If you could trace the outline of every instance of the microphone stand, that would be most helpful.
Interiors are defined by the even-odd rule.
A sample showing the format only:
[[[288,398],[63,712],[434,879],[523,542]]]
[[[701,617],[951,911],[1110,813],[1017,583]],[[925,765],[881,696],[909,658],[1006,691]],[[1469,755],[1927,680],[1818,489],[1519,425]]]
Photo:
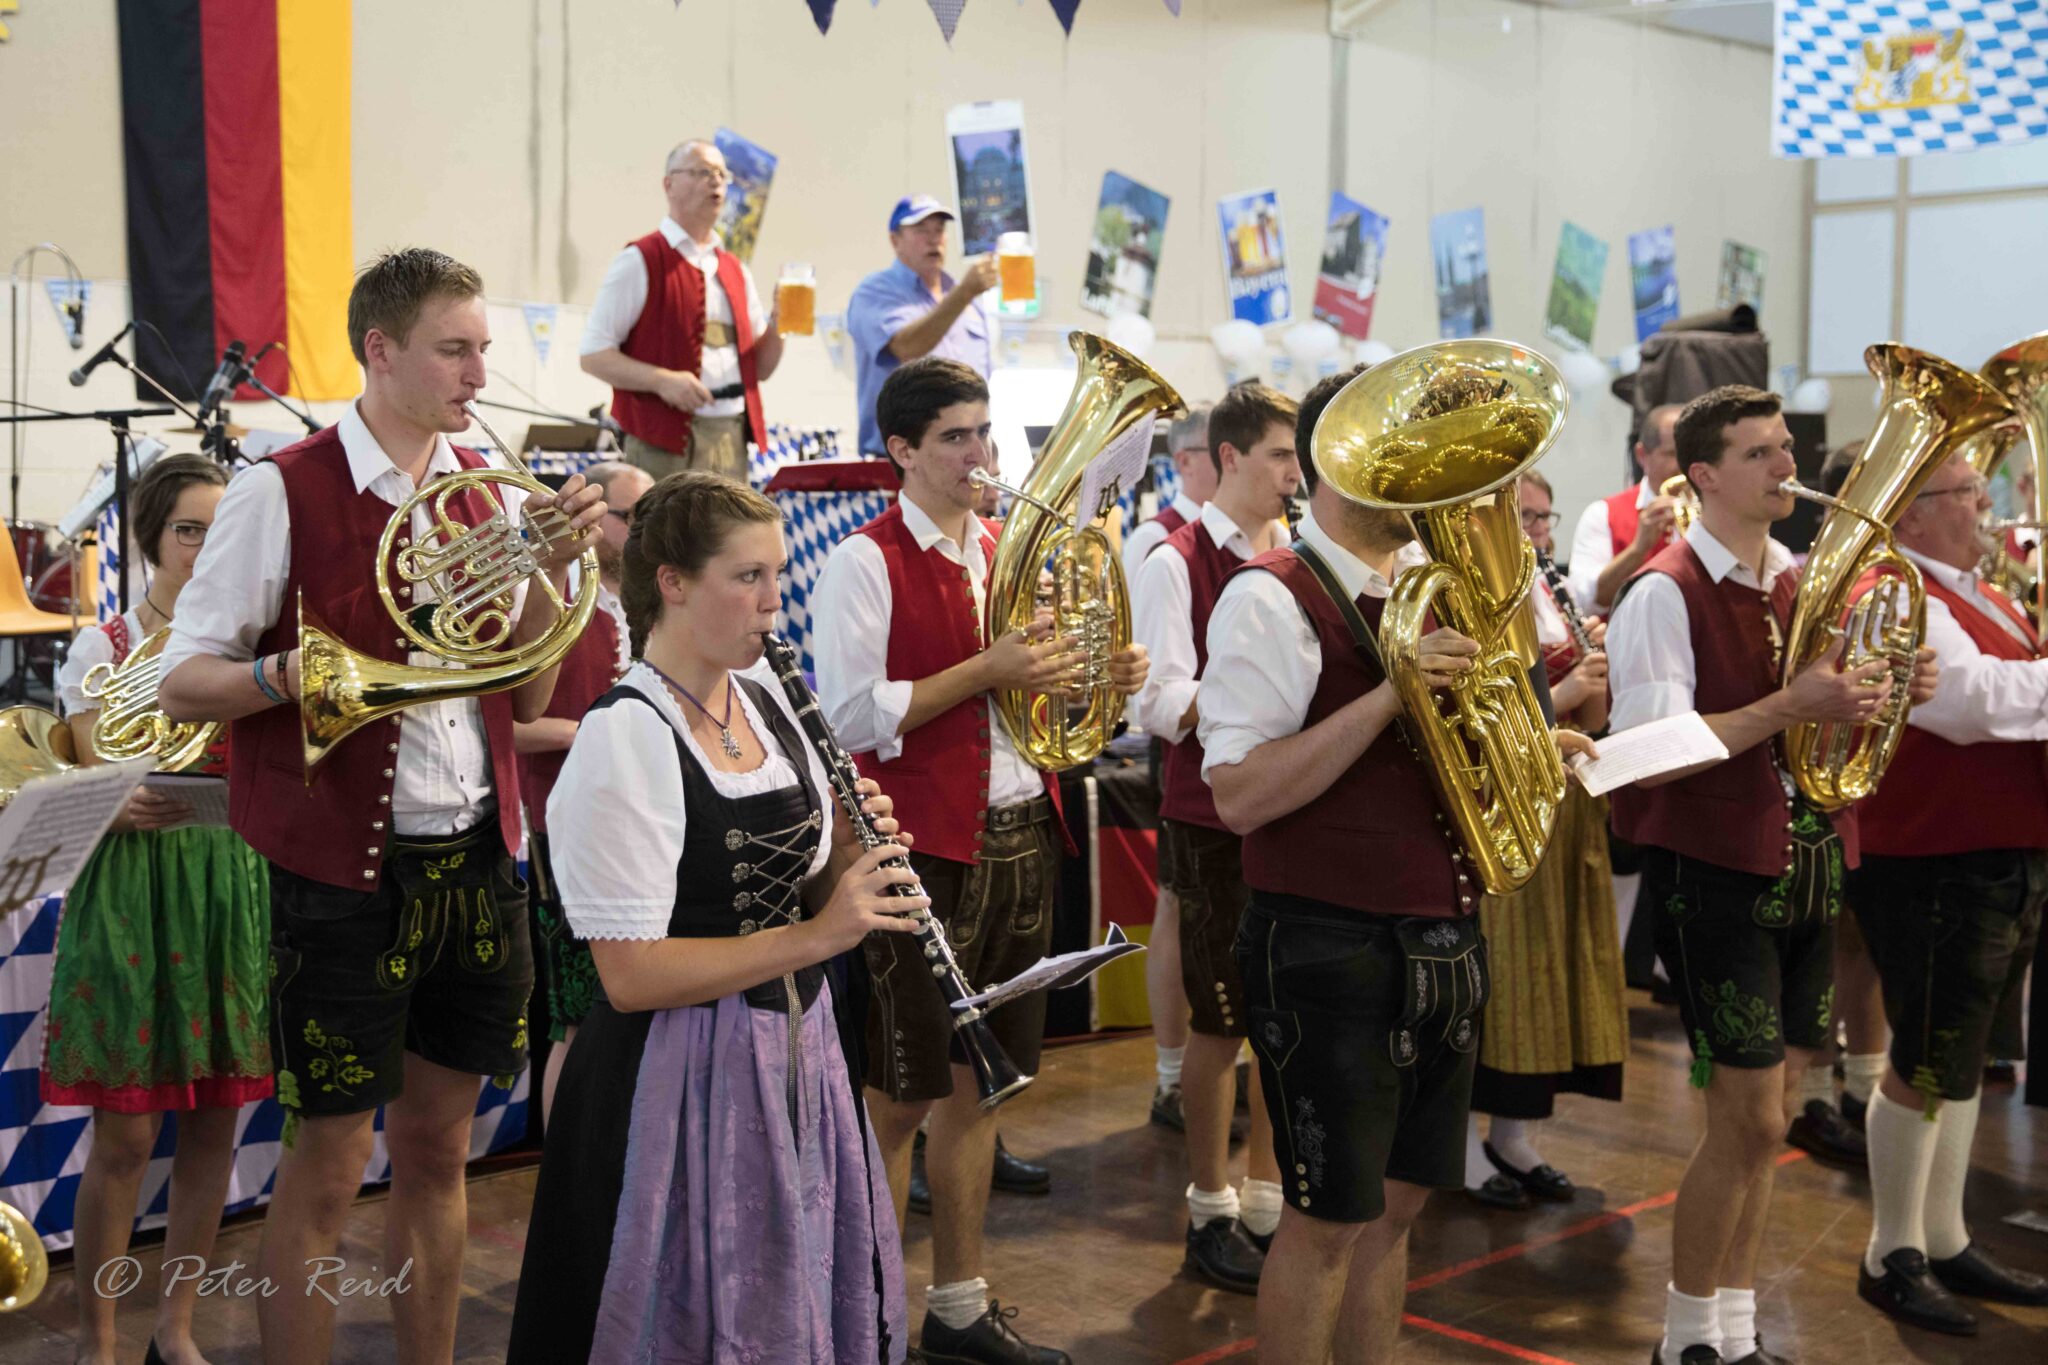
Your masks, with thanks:
[[[125,561],[128,542],[128,507],[130,483],[130,420],[174,415],[174,408],[156,406],[63,413],[0,414],[0,426],[43,422],[88,420],[109,422],[116,440],[115,479],[116,531],[121,559]],[[124,614],[129,606],[128,563],[118,562],[117,591],[119,608]],[[74,576],[74,604],[81,589]]]
[[[14,259],[8,277],[9,303],[9,397],[11,404],[18,408],[22,399],[26,368],[21,351],[26,349],[30,327],[23,325],[20,301],[25,269],[31,265],[37,252],[48,252],[58,256],[63,262],[76,299],[82,291],[83,277],[76,264],[64,249],[53,242],[43,241],[32,245]],[[9,519],[19,520],[19,489],[21,480],[22,432],[10,432],[9,474]],[[73,349],[82,345],[82,331],[71,331]],[[82,301],[73,316],[83,319]]]

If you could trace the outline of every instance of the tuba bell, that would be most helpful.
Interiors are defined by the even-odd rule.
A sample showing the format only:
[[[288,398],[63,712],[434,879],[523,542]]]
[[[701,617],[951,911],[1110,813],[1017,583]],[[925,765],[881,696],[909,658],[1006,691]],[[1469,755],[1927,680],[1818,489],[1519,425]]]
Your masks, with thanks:
[[[575,602],[565,602],[540,567],[552,542],[567,532],[569,519],[556,509],[508,515],[492,489],[498,485],[543,494],[550,492],[469,404],[468,413],[513,467],[468,469],[423,483],[394,511],[377,546],[376,591],[394,625],[412,648],[436,656],[453,668],[385,661],[352,649],[327,630],[300,602],[299,633],[303,753],[308,784],[318,764],[352,731],[401,709],[432,701],[476,697],[518,687],[562,661],[596,609],[598,572],[595,550],[583,553]],[[555,604],[557,617],[544,636],[520,646],[513,641],[516,589],[528,580]],[[450,509],[453,498],[477,489],[493,504],[493,514],[478,526],[465,525]],[[413,511],[424,505],[431,524],[424,536],[412,538]],[[415,606],[401,604],[386,566],[402,580],[398,587]]]
[[[1410,732],[1427,755],[1432,778],[1488,893],[1504,896],[1527,882],[1544,853],[1565,791],[1566,773],[1527,672],[1538,656],[1528,601],[1536,556],[1520,525],[1518,477],[1549,449],[1569,408],[1561,374],[1540,354],[1509,342],[1481,339],[1427,344],[1376,365],[1347,384],[1327,406],[1312,435],[1312,454],[1319,476],[1345,497],[1364,506],[1406,514],[1431,562],[1405,570],[1394,585],[1379,626],[1379,646]],[[1479,644],[1475,666],[1438,694],[1420,672],[1418,648],[1428,613]]]
[[[2034,497],[2029,520],[2034,525],[2048,524],[2048,470],[2043,467],[2048,458],[2048,333],[2041,333],[2007,346],[1986,362],[1981,371],[1986,380],[2009,400],[2020,416],[2034,456]],[[2028,608],[2037,621],[2048,620],[2048,584],[2036,570],[2031,575]]]
[[[1881,385],[1878,421],[1835,498],[1787,481],[1784,491],[1828,507],[1802,572],[1782,658],[1782,678],[1787,683],[1841,639],[1845,643],[1840,665],[1845,671],[1882,658],[1891,665],[1892,694],[1878,714],[1863,722],[1801,722],[1784,732],[1784,757],[1791,776],[1807,799],[1823,810],[1835,811],[1874,792],[1903,734],[1910,703],[1906,690],[1925,631],[1921,573],[1896,547],[1892,528],[1937,469],[1974,439],[2012,419],[2012,408],[1986,380],[1924,352],[1888,342],[1868,348],[1864,360]]]
[[[1085,710],[1063,698],[1009,688],[997,692],[994,704],[1023,759],[1042,771],[1060,771],[1092,760],[1109,744],[1126,703],[1109,678],[1109,656],[1130,647],[1131,610],[1120,556],[1097,523],[1108,509],[1078,506],[1083,470],[1099,454],[1148,416],[1176,416],[1184,407],[1176,390],[1146,364],[1102,337],[1076,331],[1068,339],[1080,363],[1075,386],[1023,488],[1014,488],[975,470],[974,486],[993,485],[1016,499],[998,539],[986,595],[985,629],[988,640],[1030,627],[1037,615],[1040,577],[1050,574],[1055,635],[1078,637],[1087,659],[1079,685],[1086,695]]]
[[[177,771],[199,762],[224,728],[220,722],[174,722],[158,704],[162,653],[170,637],[168,625],[151,634],[118,665],[103,663],[90,669],[80,684],[85,696],[100,703],[92,731],[92,747],[100,759],[111,762],[153,755],[160,771]]]

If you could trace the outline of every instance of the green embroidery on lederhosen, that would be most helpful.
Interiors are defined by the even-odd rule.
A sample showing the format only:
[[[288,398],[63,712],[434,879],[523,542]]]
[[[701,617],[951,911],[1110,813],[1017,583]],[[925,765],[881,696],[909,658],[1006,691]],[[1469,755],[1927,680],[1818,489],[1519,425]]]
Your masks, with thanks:
[[[1820,998],[1817,1009],[1816,1020],[1818,1028],[1824,1033],[1830,1026],[1833,1015],[1833,1005],[1835,994],[1835,986],[1831,983]]]
[[[1842,848],[1829,818],[1802,800],[1793,804],[1789,839],[1793,846],[1793,865],[1759,897],[1752,916],[1757,924],[1767,928],[1785,928],[1818,917],[1830,923],[1839,915],[1844,867]]]
[[[1760,996],[1743,994],[1731,979],[1716,987],[1701,985],[1699,992],[1707,1014],[1707,1022],[1720,1042],[1740,1052],[1761,1052],[1770,1050],[1767,1045],[1780,1037],[1776,1010]]]

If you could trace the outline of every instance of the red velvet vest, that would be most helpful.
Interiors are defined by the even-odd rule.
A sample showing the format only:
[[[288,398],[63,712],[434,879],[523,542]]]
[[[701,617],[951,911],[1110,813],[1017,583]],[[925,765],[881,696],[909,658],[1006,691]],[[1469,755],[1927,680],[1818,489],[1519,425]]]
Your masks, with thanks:
[[[610,613],[600,607],[561,664],[546,717],[580,721],[592,703],[612,688],[619,676],[617,661],[619,626]],[[520,787],[526,808],[528,827],[535,833],[546,834],[546,803],[567,757],[567,749],[520,755]]]
[[[1623,839],[1667,849],[1726,868],[1775,877],[1787,872],[1790,802],[1775,766],[1776,740],[1760,744],[1691,776],[1655,787],[1626,786],[1612,793],[1613,825]],[[1685,600],[1696,676],[1694,706],[1703,716],[1739,709],[1778,689],[1766,611],[1774,613],[1783,631],[1790,618],[1799,575],[1788,570],[1777,576],[1768,595],[1727,578],[1715,584],[1690,544],[1683,540],[1655,554],[1635,578],[1659,572],[1675,580]],[[1843,843],[1846,867],[1858,865],[1858,831],[1854,807],[1830,816]]]
[[[657,230],[628,244],[639,251],[646,265],[649,286],[647,299],[636,322],[619,349],[629,357],[670,370],[700,373],[706,319],[705,274],[687,259]],[[739,260],[721,247],[717,251],[716,278],[730,302],[749,431],[756,446],[766,448],[767,438],[759,390],[745,279]],[[627,432],[662,449],[680,454],[687,452],[693,415],[670,406],[655,393],[615,389],[611,413]]]
[[[985,692],[968,699],[903,735],[900,755],[884,763],[871,752],[854,755],[859,769],[894,799],[896,819],[915,835],[917,852],[972,865],[980,859],[989,799],[993,725],[1000,723]],[[981,652],[983,631],[967,570],[934,549],[922,550],[904,522],[900,501],[858,531],[880,547],[887,567],[892,605],[886,675],[893,679],[919,679],[935,675]],[[984,520],[979,550],[992,563],[996,523]],[[1056,778],[1046,773],[1045,788],[1059,813],[1059,792]]]
[[[1633,485],[1628,488],[1609,496],[1605,501],[1610,530],[1611,550],[1616,557],[1633,542],[1640,523],[1640,510],[1636,504],[1641,491],[1639,485]]]
[[[1152,519],[1169,537],[1188,523],[1188,519],[1181,514],[1175,506],[1170,503]]]
[[[1200,520],[1176,528],[1155,553],[1177,552],[1186,562],[1191,593],[1191,625],[1199,678],[1206,669],[1208,622],[1226,581],[1243,561],[1226,549],[1217,546]],[[1194,730],[1166,749],[1162,765],[1160,816],[1219,830],[1226,828],[1216,811],[1212,792],[1201,776],[1203,750]]]
[[[1475,913],[1476,894],[1463,871],[1455,838],[1441,810],[1430,776],[1395,726],[1389,726],[1330,788],[1304,806],[1245,835],[1243,847],[1244,880],[1253,890],[1308,898],[1365,913],[1450,918]],[[1257,556],[1235,572],[1270,572],[1289,588],[1317,633],[1322,655],[1320,677],[1303,722],[1307,729],[1382,682],[1385,675],[1359,654],[1340,612],[1306,564],[1288,547]],[[1376,632],[1385,599],[1362,597],[1358,604],[1368,626]]]
[[[1863,843],[1874,856],[1936,856],[1985,850],[2048,848],[2048,748],[2040,741],[1956,744],[1909,724],[1876,792],[1858,805]],[[1979,650],[1995,659],[2021,661],[2040,659],[2039,645],[2030,649],[1979,608],[1927,574],[1923,576],[1928,597],[1943,601]]]
[[[390,836],[390,803],[396,770],[400,715],[366,725],[337,743],[308,784],[305,776],[298,706],[272,706],[230,724],[230,824],[252,848],[274,863],[307,878],[358,890],[375,889]],[[375,548],[395,509],[371,491],[357,491],[337,429],[332,427],[271,457],[284,479],[292,544],[278,621],[258,638],[259,657],[297,646],[301,599],[329,632],[366,656],[402,663],[409,649],[375,592]],[[510,693],[500,692],[477,699],[488,740],[500,829],[509,850],[520,846],[519,790]],[[451,502],[451,509],[468,525],[485,520],[487,495],[472,491]],[[485,459],[471,449],[453,448],[463,468],[482,468]]]

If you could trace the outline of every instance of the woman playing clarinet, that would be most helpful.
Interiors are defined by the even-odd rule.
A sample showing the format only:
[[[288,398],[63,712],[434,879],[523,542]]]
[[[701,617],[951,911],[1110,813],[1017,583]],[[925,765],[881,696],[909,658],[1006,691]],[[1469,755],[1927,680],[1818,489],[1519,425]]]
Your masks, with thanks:
[[[778,607],[786,553],[779,512],[768,499],[725,478],[693,471],[668,477],[639,501],[624,556],[622,593],[637,663],[585,716],[548,805],[553,865],[570,931],[589,941],[602,988],[562,1074],[538,1184],[509,1347],[511,1362],[677,1359],[795,1362],[902,1361],[907,1337],[898,1235],[884,1175],[848,1065],[825,965],[873,932],[910,932],[926,898],[897,891],[915,877],[899,860],[907,844],[871,782],[863,809],[888,841],[863,852],[794,716],[760,662]]]

